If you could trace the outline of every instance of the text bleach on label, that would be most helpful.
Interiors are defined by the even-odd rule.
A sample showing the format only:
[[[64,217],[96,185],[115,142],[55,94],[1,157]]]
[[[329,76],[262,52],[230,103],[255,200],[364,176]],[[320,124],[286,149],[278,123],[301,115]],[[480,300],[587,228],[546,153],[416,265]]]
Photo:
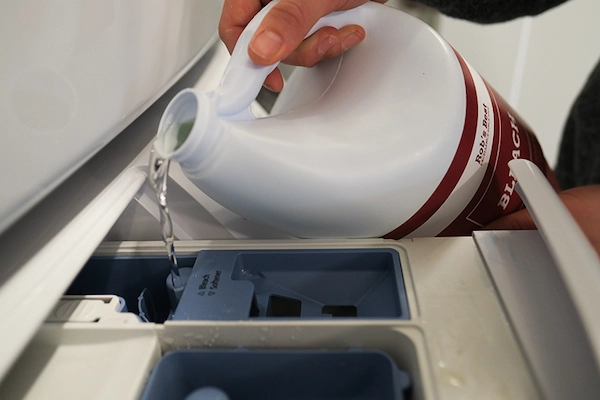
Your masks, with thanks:
[[[218,89],[208,94],[190,89],[179,93],[167,107],[160,124],[154,150],[180,164],[187,177],[217,202],[242,216],[299,237],[390,237],[452,235],[466,234],[501,216],[522,208],[522,203],[515,190],[515,181],[506,163],[514,158],[531,159],[546,172],[547,166],[535,137],[517,115],[461,57],[430,27],[405,13],[374,2],[369,2],[359,8],[332,14],[321,19],[312,31],[324,26],[340,27],[353,23],[364,27],[367,34],[365,41],[336,59],[323,62],[314,68],[297,68],[278,99],[271,116],[255,119],[249,109],[265,78],[276,66],[258,67],[248,58],[247,45],[263,16],[274,3],[267,5],[249,25],[240,38]]]

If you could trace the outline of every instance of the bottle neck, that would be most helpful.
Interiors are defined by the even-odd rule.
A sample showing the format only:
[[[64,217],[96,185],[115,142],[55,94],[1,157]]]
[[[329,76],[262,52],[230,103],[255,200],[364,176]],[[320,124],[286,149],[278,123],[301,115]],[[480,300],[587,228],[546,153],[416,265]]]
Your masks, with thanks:
[[[185,165],[199,165],[212,149],[218,135],[220,123],[212,101],[206,93],[193,89],[186,89],[174,97],[167,107],[160,121],[158,132],[153,148],[163,157]]]

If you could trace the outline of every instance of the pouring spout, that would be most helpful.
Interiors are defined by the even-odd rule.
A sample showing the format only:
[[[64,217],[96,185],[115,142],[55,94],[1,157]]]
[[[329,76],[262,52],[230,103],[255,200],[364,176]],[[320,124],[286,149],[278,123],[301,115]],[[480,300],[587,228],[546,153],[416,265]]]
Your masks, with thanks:
[[[177,94],[166,108],[161,119],[154,145],[154,150],[161,156],[181,164],[196,163],[208,155],[219,134],[220,122],[213,102],[209,95],[196,89],[186,89]]]

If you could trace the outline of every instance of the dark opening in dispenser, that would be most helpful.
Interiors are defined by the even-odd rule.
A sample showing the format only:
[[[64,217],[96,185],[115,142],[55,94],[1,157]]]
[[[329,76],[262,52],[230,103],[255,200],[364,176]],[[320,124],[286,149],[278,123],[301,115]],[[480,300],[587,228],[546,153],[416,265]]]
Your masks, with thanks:
[[[267,316],[274,317],[300,317],[301,313],[302,301],[284,296],[270,295],[267,310]]]
[[[357,310],[355,306],[341,306],[327,305],[322,307],[322,314],[327,314],[333,317],[357,317]]]
[[[125,300],[127,311],[137,313],[145,321],[161,323],[168,319],[170,312],[170,304],[165,280],[170,272],[170,264],[168,258],[164,256],[147,256],[93,257],[89,260],[65,294],[70,295],[104,295],[108,294],[120,296]],[[178,258],[178,263],[181,268],[193,267],[196,257],[192,256],[182,256]]]

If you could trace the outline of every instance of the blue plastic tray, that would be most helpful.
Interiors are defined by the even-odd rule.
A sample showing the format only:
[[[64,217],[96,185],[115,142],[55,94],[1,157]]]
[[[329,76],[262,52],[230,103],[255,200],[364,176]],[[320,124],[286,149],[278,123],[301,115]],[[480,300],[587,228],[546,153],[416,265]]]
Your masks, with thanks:
[[[391,249],[345,249],[327,250],[209,250],[200,252],[173,318],[177,320],[236,320],[254,318],[296,318],[309,319],[332,318],[390,318],[409,319],[409,313],[398,252]]]
[[[281,400],[285,399],[336,400],[348,399],[357,400],[403,400],[410,386],[409,375],[398,368],[390,357],[383,353],[374,351],[276,350],[183,350],[169,353],[159,361],[152,373],[142,396],[142,400],[186,399],[193,400],[242,400]],[[213,395],[207,394],[210,387]]]

